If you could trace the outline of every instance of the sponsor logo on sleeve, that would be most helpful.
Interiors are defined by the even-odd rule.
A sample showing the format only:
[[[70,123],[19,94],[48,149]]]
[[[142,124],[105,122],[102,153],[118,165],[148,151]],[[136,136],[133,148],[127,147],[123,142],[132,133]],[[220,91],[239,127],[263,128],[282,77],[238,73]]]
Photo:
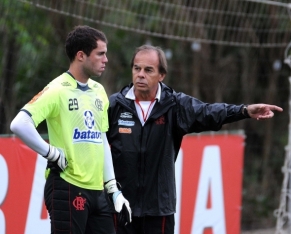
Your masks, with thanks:
[[[35,102],[45,91],[49,89],[49,87],[45,87],[45,88],[32,98],[29,102],[29,104],[31,104]]]

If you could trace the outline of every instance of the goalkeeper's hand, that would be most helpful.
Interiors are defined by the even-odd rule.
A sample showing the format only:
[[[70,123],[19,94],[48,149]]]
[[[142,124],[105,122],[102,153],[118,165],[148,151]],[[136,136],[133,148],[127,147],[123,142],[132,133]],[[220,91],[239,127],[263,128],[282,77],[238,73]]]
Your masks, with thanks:
[[[118,221],[118,225],[123,226],[124,226],[131,222],[132,221],[131,214],[131,209],[128,200],[125,199],[122,193],[117,187],[116,181],[115,179],[110,181],[105,184],[105,190],[106,188],[108,194],[114,204],[115,209],[118,213],[117,217]]]
[[[55,164],[63,171],[64,171],[68,164],[63,151],[59,148],[57,148],[51,145],[49,145],[49,151],[47,155],[43,157],[45,158],[49,161],[54,163]]]

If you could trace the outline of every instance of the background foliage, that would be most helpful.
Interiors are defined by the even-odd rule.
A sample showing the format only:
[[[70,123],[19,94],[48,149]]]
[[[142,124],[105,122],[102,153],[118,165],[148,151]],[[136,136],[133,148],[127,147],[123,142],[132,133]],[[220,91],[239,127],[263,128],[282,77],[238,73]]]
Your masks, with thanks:
[[[283,63],[285,47],[259,47],[236,46],[232,45],[175,40],[171,38],[159,37],[112,27],[88,20],[39,8],[34,5],[14,0],[1,0],[0,5],[0,56],[1,60],[0,69],[0,134],[11,134],[9,127],[11,121],[22,106],[26,103],[51,80],[68,69],[69,62],[65,55],[64,44],[67,33],[76,25],[86,24],[104,31],[109,39],[108,50],[109,63],[106,70],[98,81],[103,84],[109,95],[119,90],[131,80],[130,60],[134,49],[142,44],[149,43],[163,48],[169,56],[168,60],[169,72],[164,82],[176,90],[192,95],[206,102],[223,102],[237,104],[246,103],[269,103],[281,106],[285,111],[276,115],[273,119],[264,121],[247,120],[223,126],[223,130],[228,131],[241,129],[245,131],[246,139],[244,165],[242,215],[242,229],[252,229],[266,227],[274,227],[276,222],[273,212],[278,208],[283,177],[281,170],[286,152],[284,147],[288,144],[289,102],[289,84],[288,79],[290,72],[289,67]],[[109,19],[117,16],[110,12],[100,11],[96,17]],[[46,133],[46,125],[42,123],[38,129],[42,133]],[[153,6],[149,11],[156,14],[164,14]],[[155,28],[155,21],[146,22],[148,28]],[[137,24],[141,19],[130,18],[130,24]],[[52,1],[52,3],[69,4],[68,1]],[[137,1],[134,6],[138,12],[141,3]],[[282,25],[278,22],[278,28],[291,26]],[[289,35],[281,35],[286,39]]]

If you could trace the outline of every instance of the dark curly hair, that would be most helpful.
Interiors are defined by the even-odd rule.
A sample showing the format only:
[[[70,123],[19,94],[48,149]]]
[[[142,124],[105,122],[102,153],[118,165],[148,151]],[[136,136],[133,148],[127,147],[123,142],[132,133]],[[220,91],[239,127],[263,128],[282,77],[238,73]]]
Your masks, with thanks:
[[[88,26],[84,25],[85,26],[77,26],[70,32],[69,33],[66,39],[65,46],[66,52],[68,57],[71,63],[73,61],[78,51],[82,51],[88,56],[90,55],[91,51],[95,49],[98,45],[95,41],[100,40],[107,44],[108,42],[106,37],[104,33],[103,32]]]

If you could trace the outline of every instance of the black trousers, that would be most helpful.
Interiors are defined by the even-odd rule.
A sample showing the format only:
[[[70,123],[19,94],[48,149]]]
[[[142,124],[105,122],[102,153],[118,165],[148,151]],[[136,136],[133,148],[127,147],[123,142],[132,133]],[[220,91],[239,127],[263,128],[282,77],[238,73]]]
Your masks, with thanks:
[[[81,188],[68,183],[60,177],[58,172],[51,171],[47,179],[44,190],[45,204],[49,213],[51,224],[51,234],[115,234],[114,224],[108,198],[103,190],[100,191],[96,190],[90,190]]]
[[[174,234],[174,229],[175,223],[174,218],[174,214],[167,216],[152,216],[136,217],[132,217],[132,222],[124,227],[117,226],[116,229],[116,233],[119,234]]]

